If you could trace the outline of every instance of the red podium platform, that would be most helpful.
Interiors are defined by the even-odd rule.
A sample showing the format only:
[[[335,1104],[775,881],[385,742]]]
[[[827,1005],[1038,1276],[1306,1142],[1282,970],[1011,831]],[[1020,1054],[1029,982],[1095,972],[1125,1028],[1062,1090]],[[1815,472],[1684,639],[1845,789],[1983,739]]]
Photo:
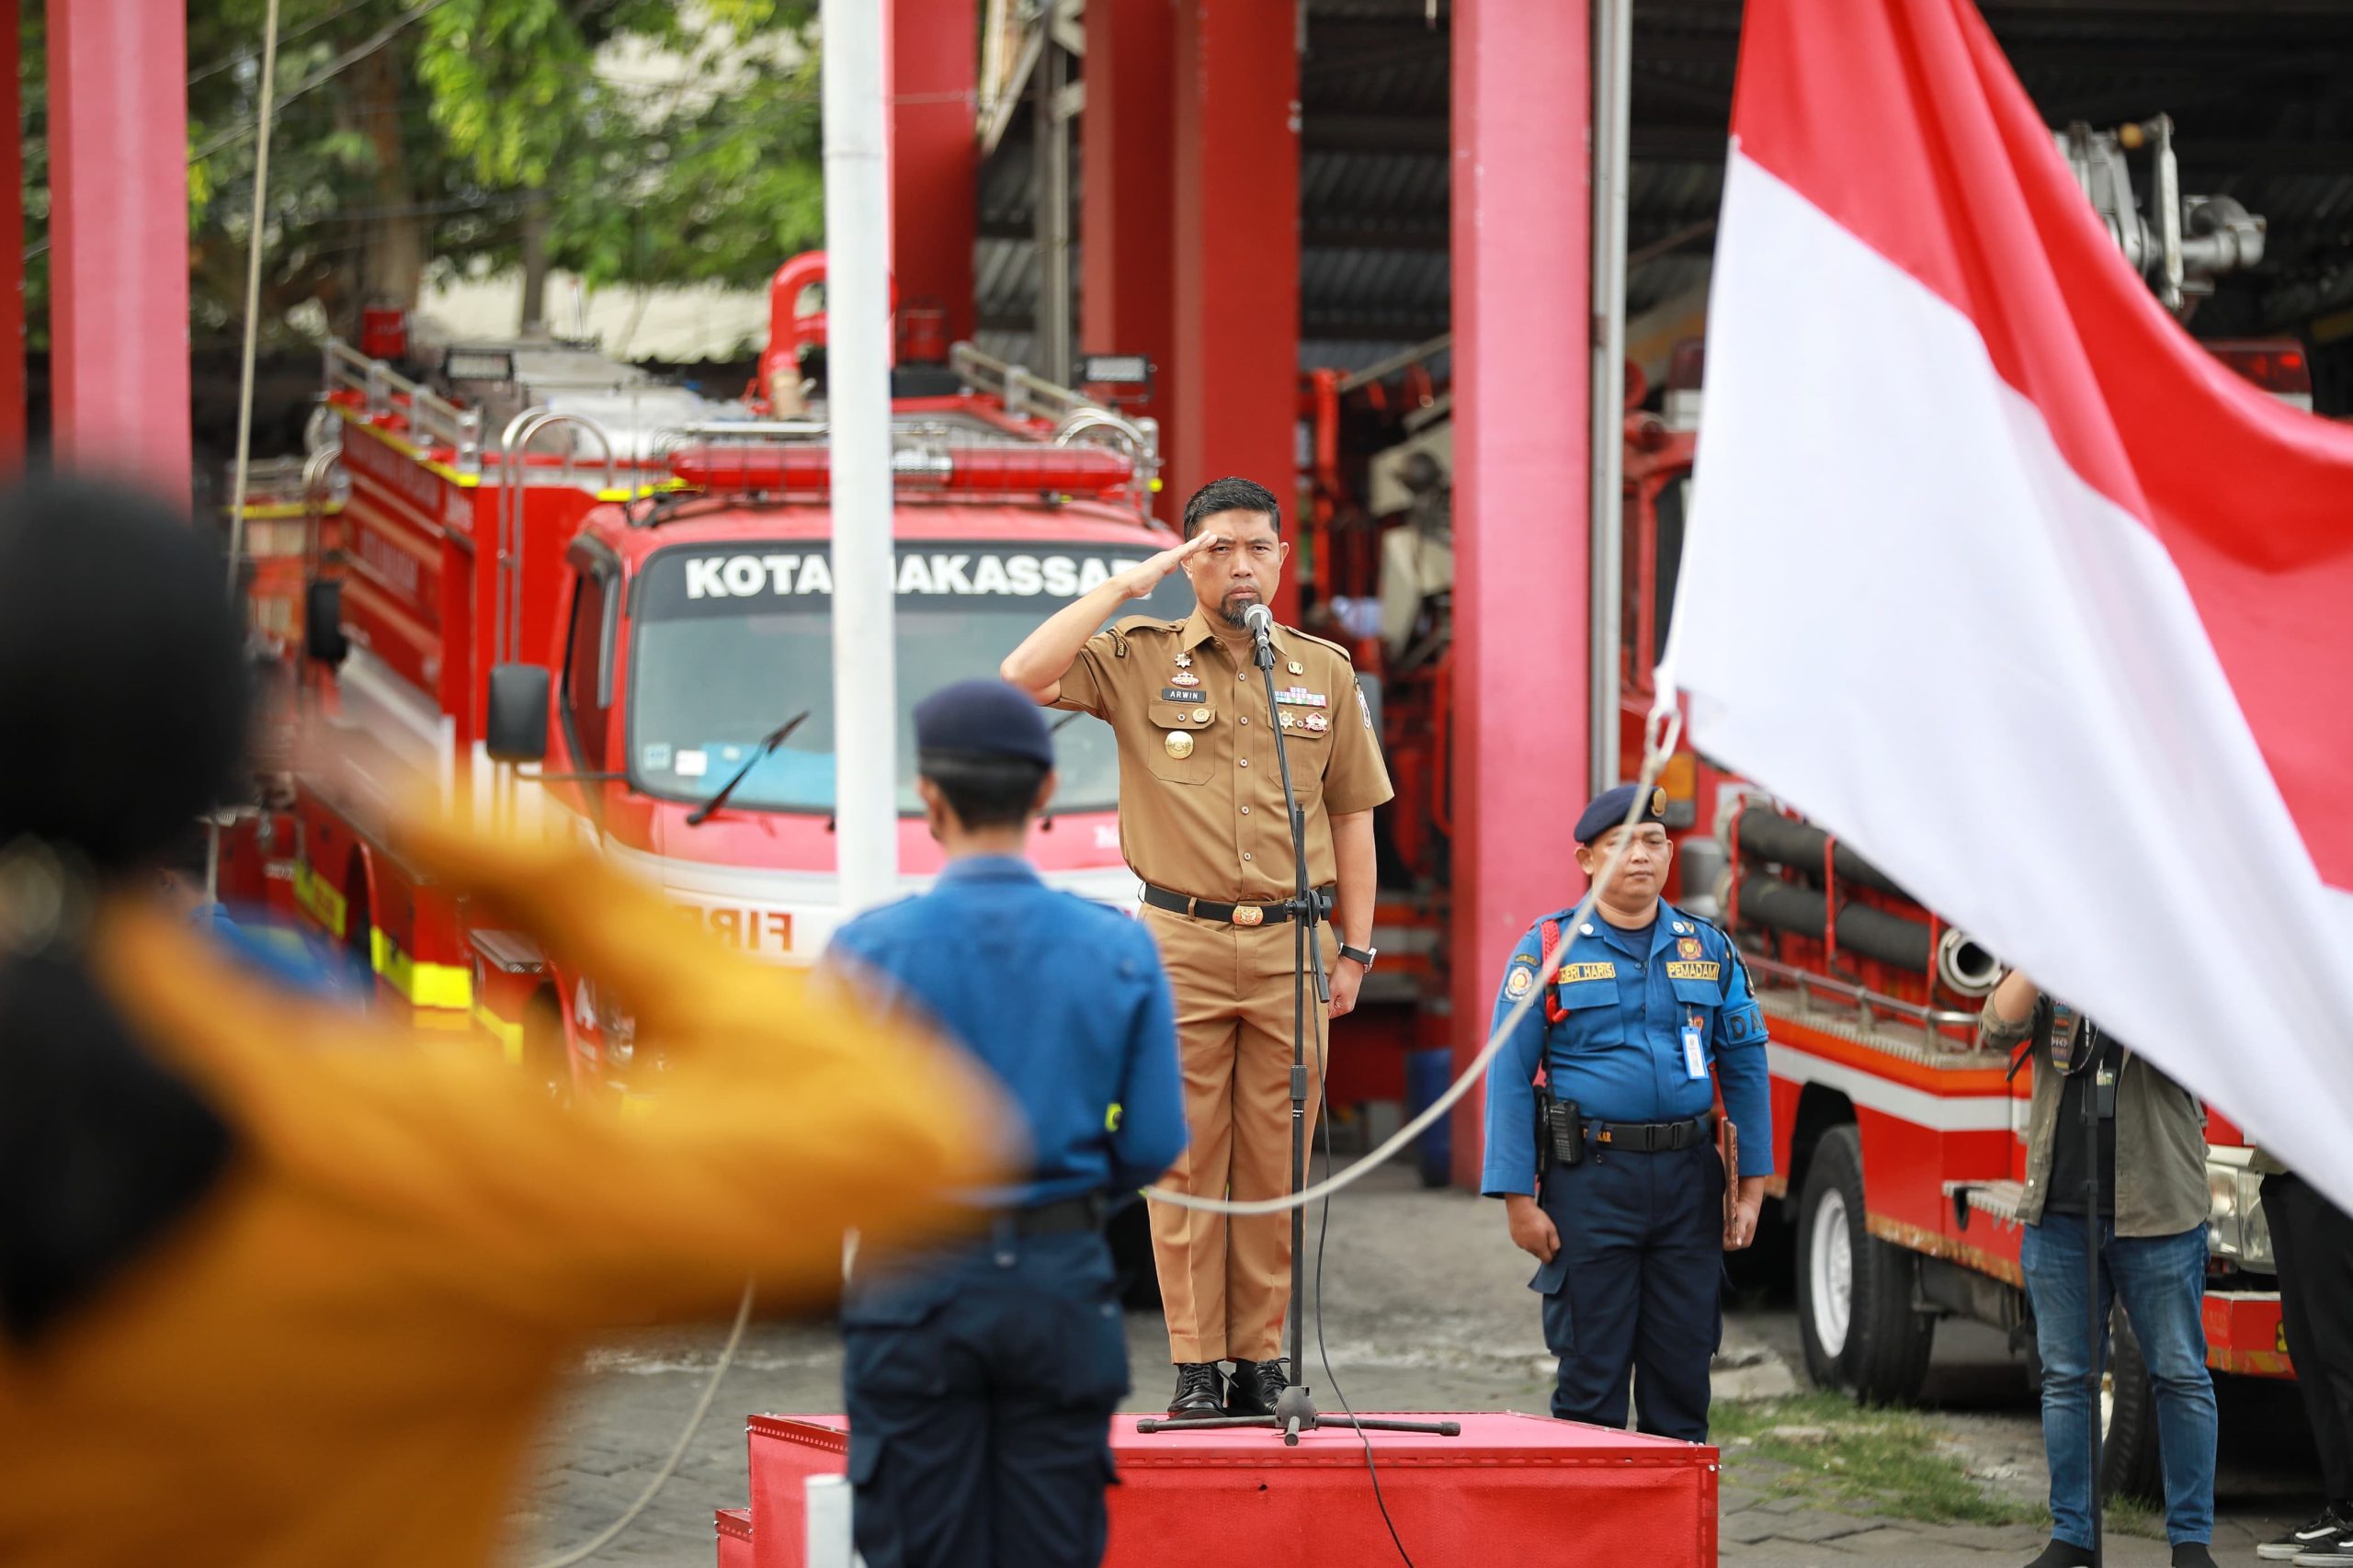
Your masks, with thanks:
[[[718,1568],[755,1568],[751,1509],[717,1509],[713,1517],[717,1545]]]
[[[1461,1437],[1370,1433],[1381,1489],[1400,1537],[1419,1568],[1495,1568],[1499,1564],[1641,1562],[1647,1568],[1710,1568],[1716,1561],[1717,1450],[1517,1414],[1461,1415]],[[1292,1449],[1269,1430],[1136,1433],[1131,1415],[1116,1420],[1110,1436],[1123,1484],[1111,1491],[1107,1568],[1233,1568],[1235,1540],[1249,1540],[1254,1562],[1356,1567],[1397,1560],[1374,1497],[1358,1434],[1340,1427],[1309,1433]],[[803,1568],[805,1479],[844,1472],[847,1431],[841,1418],[753,1415],[748,1426],[755,1568]]]

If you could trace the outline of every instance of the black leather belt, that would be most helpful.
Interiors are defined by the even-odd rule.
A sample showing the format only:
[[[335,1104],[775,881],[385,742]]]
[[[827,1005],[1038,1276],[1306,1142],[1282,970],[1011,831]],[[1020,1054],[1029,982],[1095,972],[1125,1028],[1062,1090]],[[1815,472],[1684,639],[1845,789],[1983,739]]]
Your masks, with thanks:
[[[1178,915],[1241,926],[1279,924],[1294,918],[1296,900],[1264,904],[1219,903],[1195,898],[1145,882],[1142,899],[1147,904]],[[1334,907],[1336,886],[1329,884],[1313,890],[1319,918],[1328,917]]]
[[[1106,1204],[1101,1193],[1093,1193],[1055,1200],[1024,1209],[1001,1212],[993,1217],[992,1229],[1003,1228],[1021,1237],[1038,1237],[1086,1233],[1100,1230],[1106,1215]]]
[[[1709,1133],[1709,1118],[1696,1118],[1665,1123],[1613,1123],[1596,1120],[1588,1122],[1589,1140],[1596,1148],[1610,1152],[1677,1152],[1705,1142]]]

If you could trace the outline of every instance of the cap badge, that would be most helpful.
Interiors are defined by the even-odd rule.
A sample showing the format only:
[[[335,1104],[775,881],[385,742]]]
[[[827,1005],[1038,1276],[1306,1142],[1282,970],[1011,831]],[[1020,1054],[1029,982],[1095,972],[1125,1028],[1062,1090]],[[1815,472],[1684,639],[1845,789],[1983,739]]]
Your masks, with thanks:
[[[1650,814],[1655,817],[1665,818],[1666,806],[1666,793],[1663,787],[1654,787],[1652,795]]]

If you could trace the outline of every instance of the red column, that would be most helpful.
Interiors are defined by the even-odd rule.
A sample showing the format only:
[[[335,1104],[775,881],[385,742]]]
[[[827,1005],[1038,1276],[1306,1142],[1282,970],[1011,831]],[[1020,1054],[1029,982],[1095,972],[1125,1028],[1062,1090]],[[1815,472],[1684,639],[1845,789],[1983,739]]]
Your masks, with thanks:
[[[1171,485],[1176,507],[1199,483],[1230,473],[1256,479],[1286,501],[1285,532],[1296,541],[1299,517],[1294,459],[1299,334],[1299,153],[1295,7],[1262,0],[1183,0],[1177,9],[1171,70],[1174,85],[1174,367]],[[1290,574],[1272,608],[1287,621],[1297,618],[1296,574]]]
[[[26,439],[26,369],[24,337],[22,150],[20,138],[12,133],[0,138],[0,476],[22,467]],[[13,129],[18,125],[21,101],[18,0],[0,0],[0,124]]]
[[[51,330],[56,450],[60,462],[133,471],[176,497],[188,494],[191,479],[185,9],[150,0],[51,0],[48,7],[51,199]]]
[[[1173,152],[1168,135],[1176,88],[1170,57],[1175,29],[1169,0],[1091,0],[1085,11],[1086,104],[1080,118],[1082,185],[1079,228],[1082,269],[1079,348],[1082,353],[1143,353],[1157,368],[1153,399],[1133,412],[1160,420],[1164,454],[1172,437],[1175,367]],[[1173,522],[1182,505],[1164,493],[1156,511]]]
[[[1453,965],[1456,1062],[1465,1064],[1483,1043],[1510,946],[1539,916],[1578,895],[1571,824],[1586,792],[1588,542],[1588,22],[1586,0],[1457,0],[1452,19],[1452,287],[1455,469]],[[1468,1096],[1453,1123],[1454,1176],[1474,1185],[1483,1155],[1481,1096]]]
[[[973,256],[976,229],[978,165],[975,129],[978,46],[975,0],[892,0],[889,52],[892,258],[901,305],[938,304],[946,310],[951,342],[971,339],[975,324]]]

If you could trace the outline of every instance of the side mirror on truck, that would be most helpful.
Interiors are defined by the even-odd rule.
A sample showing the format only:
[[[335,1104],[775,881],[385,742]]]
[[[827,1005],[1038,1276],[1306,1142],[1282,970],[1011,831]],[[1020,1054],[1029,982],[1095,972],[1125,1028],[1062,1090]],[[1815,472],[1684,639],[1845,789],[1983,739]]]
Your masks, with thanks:
[[[303,628],[305,654],[311,660],[331,665],[339,665],[349,652],[349,643],[343,628],[340,601],[341,583],[335,580],[321,579],[309,582],[305,586]]]
[[[491,670],[484,743],[490,758],[500,764],[542,763],[547,756],[551,673],[545,667],[526,664],[502,664]]]

